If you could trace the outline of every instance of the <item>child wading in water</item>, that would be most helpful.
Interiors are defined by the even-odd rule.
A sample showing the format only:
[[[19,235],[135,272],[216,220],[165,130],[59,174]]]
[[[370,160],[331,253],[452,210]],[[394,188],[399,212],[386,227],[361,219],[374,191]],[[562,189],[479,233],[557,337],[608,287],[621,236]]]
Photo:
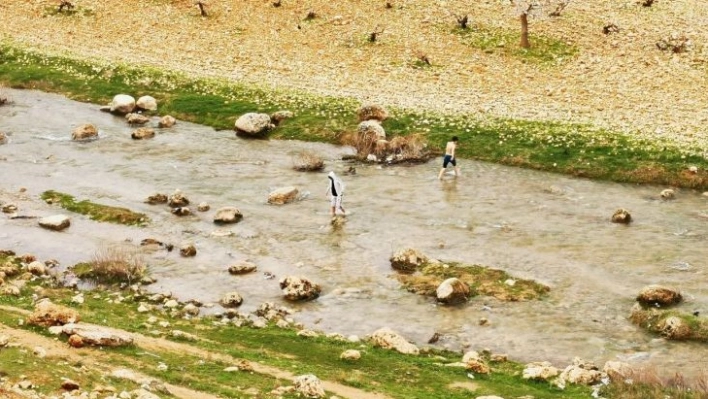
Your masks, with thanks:
[[[327,191],[327,194],[330,194],[331,215],[335,216],[337,210],[341,210],[342,214],[346,213],[342,205],[342,198],[344,190],[344,185],[343,183],[332,170],[328,175],[329,183]]]
[[[453,165],[454,169],[455,176],[459,176],[460,172],[459,168],[456,164],[455,152],[458,142],[458,137],[453,135],[451,141],[447,142],[445,152],[442,169],[439,171],[438,179],[442,179],[442,177],[449,163]]]

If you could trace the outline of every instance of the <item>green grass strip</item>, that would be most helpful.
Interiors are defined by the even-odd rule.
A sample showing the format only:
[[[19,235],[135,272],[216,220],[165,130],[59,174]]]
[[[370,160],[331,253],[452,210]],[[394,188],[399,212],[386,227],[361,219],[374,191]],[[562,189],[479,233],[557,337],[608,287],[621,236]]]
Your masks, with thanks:
[[[115,207],[94,203],[87,200],[77,202],[73,196],[63,193],[50,190],[42,193],[41,198],[48,202],[57,203],[64,209],[81,214],[87,215],[93,220],[101,222],[107,222],[128,225],[137,225],[142,226],[149,222],[149,218],[145,214],[137,213],[125,208]]]
[[[453,134],[460,138],[459,157],[554,172],[581,177],[622,182],[660,184],[701,189],[708,189],[708,163],[705,150],[698,142],[683,142],[628,132],[609,131],[586,124],[501,118],[483,118],[476,114],[460,115],[447,115],[434,112],[389,108],[390,118],[383,124],[389,138],[417,133],[424,135],[433,150],[440,150]],[[28,88],[60,93],[76,100],[102,104],[108,103],[116,93],[129,93],[136,96],[150,94],[158,100],[161,114],[170,114],[178,118],[222,129],[232,129],[236,118],[246,112],[273,112],[279,110],[291,110],[296,116],[284,122],[271,134],[270,138],[339,143],[342,135],[355,131],[357,124],[355,113],[360,103],[352,98],[319,96],[293,91],[277,91],[239,84],[225,79],[191,77],[180,73],[133,65],[127,65],[44,54],[5,44],[0,47],[0,83],[16,88]],[[697,173],[688,172],[690,165],[699,168]],[[562,54],[572,54],[572,49],[560,50]]]

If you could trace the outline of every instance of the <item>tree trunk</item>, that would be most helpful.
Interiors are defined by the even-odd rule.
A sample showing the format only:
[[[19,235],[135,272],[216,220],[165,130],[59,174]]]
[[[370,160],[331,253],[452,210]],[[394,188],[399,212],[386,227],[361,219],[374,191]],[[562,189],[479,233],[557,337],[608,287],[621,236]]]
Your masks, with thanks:
[[[523,48],[527,48],[527,49],[531,47],[529,42],[528,31],[528,17],[527,13],[523,13],[520,15],[521,27],[521,35],[520,46]]]

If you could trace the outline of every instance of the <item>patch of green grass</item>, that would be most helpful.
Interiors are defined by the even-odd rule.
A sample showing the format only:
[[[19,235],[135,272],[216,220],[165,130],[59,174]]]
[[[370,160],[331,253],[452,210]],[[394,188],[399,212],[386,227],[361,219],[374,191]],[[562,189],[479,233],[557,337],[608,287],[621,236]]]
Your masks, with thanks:
[[[95,15],[93,9],[88,8],[77,5],[73,5],[73,7],[64,6],[60,11],[59,4],[52,6],[44,6],[44,17],[51,17],[57,16],[61,17],[64,16],[68,17],[73,16],[82,16],[86,17]]]
[[[396,352],[373,347],[368,343],[349,343],[326,337],[308,338],[297,336],[297,331],[273,326],[262,329],[215,324],[212,318],[183,319],[171,316],[169,311],[157,310],[147,313],[138,313],[136,303],[144,297],[127,291],[106,291],[98,290],[86,293],[82,304],[73,303],[70,298],[76,293],[66,289],[43,289],[42,294],[54,302],[77,310],[84,321],[151,335],[156,331],[168,338],[170,330],[177,329],[202,337],[199,341],[191,342],[174,338],[170,339],[206,350],[279,368],[297,375],[312,373],[322,379],[334,381],[363,390],[382,393],[394,398],[417,399],[468,399],[472,393],[464,387],[474,383],[474,395],[498,395],[504,397],[531,395],[537,398],[586,398],[591,390],[587,387],[573,386],[561,390],[549,384],[523,380],[521,376],[522,365],[513,362],[491,363],[492,374],[488,376],[477,375],[472,381],[464,368],[447,367],[443,364],[460,361],[462,354],[448,351],[429,350],[418,356],[403,355]],[[228,397],[241,397],[244,388],[253,387],[263,394],[280,385],[290,385],[291,382],[256,373],[223,371],[229,364],[221,359],[214,359],[186,354],[132,346],[124,348],[104,348],[101,355],[110,357],[112,366],[125,366],[172,383]],[[342,360],[338,357],[345,349],[359,349],[363,357],[355,362]],[[0,311],[0,322],[16,325],[17,316]],[[171,323],[167,328],[147,323],[150,315]],[[168,366],[166,372],[158,369],[159,362]],[[34,332],[37,327],[21,326]],[[22,307],[32,306],[29,300]],[[32,282],[33,286],[42,283]]]
[[[452,135],[460,137],[459,157],[560,173],[581,177],[622,182],[659,184],[700,189],[708,189],[708,159],[703,144],[696,141],[678,141],[640,135],[635,132],[608,131],[586,124],[482,117],[476,114],[449,115],[432,112],[389,108],[390,118],[383,123],[389,138],[420,134],[434,151],[440,152]],[[160,104],[159,112],[220,129],[233,129],[236,118],[247,111],[269,113],[279,110],[291,110],[295,116],[285,121],[269,134],[271,138],[338,143],[357,128],[356,110],[361,104],[352,98],[318,96],[300,92],[273,90],[241,85],[224,79],[195,79],[178,73],[146,67],[122,65],[41,54],[2,44],[0,48],[0,83],[15,88],[29,88],[62,93],[73,99],[100,104],[107,104],[115,94],[128,93],[137,96],[150,93]],[[538,45],[539,55],[527,54],[528,57],[561,59],[574,53],[561,43],[551,42],[545,47]],[[491,43],[509,38],[502,32],[480,33],[471,28],[460,37],[482,35],[477,40]],[[688,166],[697,166],[698,173],[687,173]]]
[[[708,320],[691,313],[683,312],[678,309],[659,309],[651,307],[641,307],[639,308],[634,308],[630,316],[630,320],[635,324],[649,332],[659,335],[669,340],[682,341],[687,341],[708,342]]]
[[[575,56],[578,51],[576,47],[558,39],[539,35],[530,34],[531,48],[526,49],[519,46],[520,32],[516,32],[476,26],[465,29],[458,27],[453,29],[453,33],[459,36],[461,41],[467,45],[490,54],[499,54],[504,56],[517,58],[540,64],[561,63]]]
[[[62,358],[41,358],[35,355],[30,348],[14,347],[8,347],[0,349],[0,374],[14,383],[21,382],[20,375],[23,379],[31,382],[37,392],[47,395],[55,394],[61,390],[61,384],[65,379],[69,379],[79,384],[80,388],[93,387],[99,385],[111,385],[119,391],[125,390],[129,391],[140,388],[139,384],[104,376],[104,371],[90,367],[86,368],[79,364],[73,363]],[[0,389],[0,397],[5,397],[2,391]]]
[[[504,271],[477,265],[466,265],[453,262],[454,263],[431,263],[424,265],[415,274],[398,274],[397,278],[407,290],[423,295],[435,297],[437,287],[446,279],[455,277],[470,287],[470,297],[480,295],[491,296],[504,301],[517,301],[539,299],[543,297],[550,291],[549,287],[532,280],[518,279],[513,277]]]
[[[149,219],[145,214],[137,213],[125,208],[116,207],[98,204],[85,200],[77,202],[73,196],[63,193],[50,190],[42,193],[41,198],[49,203],[57,203],[63,208],[76,213],[87,215],[93,220],[101,222],[108,222],[127,225],[136,225],[141,226],[148,223]]]

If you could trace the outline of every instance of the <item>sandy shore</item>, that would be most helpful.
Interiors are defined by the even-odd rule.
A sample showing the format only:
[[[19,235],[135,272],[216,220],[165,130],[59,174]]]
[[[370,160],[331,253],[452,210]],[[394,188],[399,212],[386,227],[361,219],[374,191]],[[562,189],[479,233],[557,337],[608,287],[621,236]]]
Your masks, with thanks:
[[[27,0],[18,4],[0,3],[1,39],[51,52],[67,52],[79,57],[144,64],[200,75],[217,76],[273,88],[302,90],[319,94],[345,96],[397,106],[455,113],[476,113],[487,116],[586,122],[605,128],[699,145],[708,137],[704,124],[708,121],[708,53],[703,44],[708,42],[708,3],[683,0],[655,3],[654,7],[641,7],[634,1],[595,0],[572,3],[559,18],[549,17],[531,20],[532,41],[535,34],[563,40],[579,48],[578,54],[570,60],[558,60],[555,64],[541,65],[496,52],[488,53],[464,44],[451,30],[456,26],[454,14],[469,14],[472,29],[501,29],[516,33],[518,22],[510,8],[493,1],[435,2],[391,1],[392,8],[386,8],[384,1],[283,1],[279,8],[267,1],[239,0],[210,1],[208,5],[209,18],[201,18],[193,1],[126,1],[74,0],[78,13],[72,16],[50,15],[57,1]],[[656,42],[674,33],[686,35],[691,44],[686,53],[674,54],[657,49]],[[419,54],[425,54],[432,62],[432,68],[419,69],[412,67]],[[604,36],[601,27],[614,22],[621,32]],[[383,30],[375,44],[368,43],[367,36],[376,29]],[[308,11],[313,11],[317,17],[305,22]]]

